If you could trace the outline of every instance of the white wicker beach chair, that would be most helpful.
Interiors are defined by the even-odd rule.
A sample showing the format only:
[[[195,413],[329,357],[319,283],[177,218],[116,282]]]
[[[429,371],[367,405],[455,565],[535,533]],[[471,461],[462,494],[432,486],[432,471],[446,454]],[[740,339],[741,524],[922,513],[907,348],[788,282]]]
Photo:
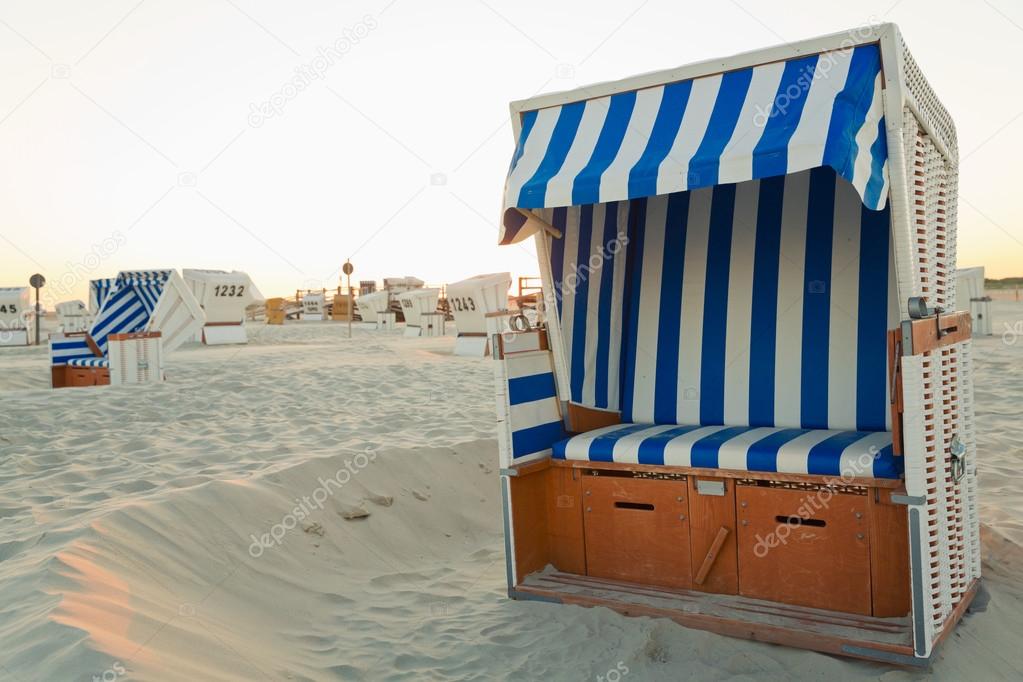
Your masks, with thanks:
[[[918,70],[895,25],[887,24],[512,103],[516,146],[506,186],[501,244],[534,238],[544,285],[546,321],[534,352],[514,353],[514,335],[497,335],[499,428],[511,596],[611,607],[631,615],[666,616],[691,627],[903,665],[923,665],[971,603],[980,575],[969,313],[956,312],[955,267],[957,148],[954,125]]]
[[[60,327],[59,331],[66,333],[71,332],[83,332],[88,330],[92,323],[93,317],[86,306],[85,303],[79,300],[73,300],[59,303],[55,306],[58,322]]]
[[[11,346],[26,346],[34,343],[36,322],[31,295],[31,289],[27,287],[0,287],[0,347]]]
[[[248,341],[245,323],[246,310],[248,306],[264,302],[264,298],[246,273],[238,271],[206,270],[202,269],[184,269],[181,275],[202,308],[205,316],[205,321],[198,340],[207,345],[244,344]]]
[[[475,276],[459,282],[448,284],[446,288],[446,298],[457,329],[457,333],[454,354],[462,356],[485,357],[489,351],[487,315],[499,313],[508,309],[508,293],[511,286],[511,274],[506,272]]]

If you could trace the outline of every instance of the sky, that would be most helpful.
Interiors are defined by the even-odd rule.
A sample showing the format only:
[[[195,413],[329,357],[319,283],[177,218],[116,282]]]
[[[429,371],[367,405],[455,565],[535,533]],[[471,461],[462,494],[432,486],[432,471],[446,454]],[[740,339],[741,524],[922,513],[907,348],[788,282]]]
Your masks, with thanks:
[[[0,1],[0,286],[24,285],[35,271],[48,277],[47,300],[87,299],[87,281],[125,269],[204,268],[245,270],[266,296],[338,285],[341,265],[351,257],[355,280],[411,275],[437,285],[488,272],[537,273],[533,244],[496,246],[503,182],[514,146],[508,101],[887,21],[898,23],[916,59],[957,123],[960,145],[959,265],[986,265],[988,277],[1023,275],[1023,204],[1018,201],[1023,133],[1023,6],[1011,0],[842,2],[733,0],[694,3],[675,0],[623,0],[619,2],[462,0],[282,3],[263,0]]]

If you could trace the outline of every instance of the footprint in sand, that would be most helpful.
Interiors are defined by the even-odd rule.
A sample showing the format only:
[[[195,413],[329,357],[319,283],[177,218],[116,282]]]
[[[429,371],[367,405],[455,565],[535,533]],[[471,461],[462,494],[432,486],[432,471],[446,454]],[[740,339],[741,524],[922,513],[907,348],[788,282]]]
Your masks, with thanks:
[[[346,520],[355,520],[368,518],[370,516],[370,512],[360,506],[353,506],[345,505],[338,513]]]
[[[317,523],[313,523],[308,525],[303,525],[303,531],[308,534],[314,534],[320,536],[324,536],[325,532],[321,524]]]
[[[417,490],[413,490],[412,493],[416,499],[424,502],[429,500],[429,496]]]
[[[365,498],[367,500],[379,506],[388,507],[392,506],[394,501],[394,497],[387,495],[382,495],[373,493],[369,493]]]

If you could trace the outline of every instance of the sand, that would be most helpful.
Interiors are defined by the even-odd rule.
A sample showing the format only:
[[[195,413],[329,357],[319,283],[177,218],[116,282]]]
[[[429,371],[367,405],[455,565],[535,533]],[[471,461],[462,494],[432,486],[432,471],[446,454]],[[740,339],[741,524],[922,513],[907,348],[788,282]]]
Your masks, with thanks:
[[[168,357],[166,384],[136,388],[48,390],[46,348],[0,350],[0,680],[519,680],[918,679],[924,675],[683,629],[672,622],[620,616],[610,611],[507,600],[490,361],[453,357],[453,338],[411,339],[359,329],[347,340],[343,324],[308,323],[252,328],[252,343],[243,347],[186,347]],[[1018,397],[1023,394],[1023,338],[1011,346],[1002,340],[1003,324],[1023,319],[1023,303],[995,302],[996,336],[976,341],[977,408],[986,563],[985,595],[943,649],[932,671],[937,680],[1023,678],[1023,482]]]

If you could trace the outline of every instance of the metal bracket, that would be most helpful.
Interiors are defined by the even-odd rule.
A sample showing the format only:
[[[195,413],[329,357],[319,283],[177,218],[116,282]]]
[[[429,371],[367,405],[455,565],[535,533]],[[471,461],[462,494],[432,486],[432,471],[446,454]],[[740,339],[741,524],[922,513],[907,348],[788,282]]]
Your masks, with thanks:
[[[965,464],[966,446],[962,442],[958,434],[954,434],[949,447],[951,473],[954,481],[959,482],[966,474]]]
[[[891,503],[909,506],[924,505],[926,502],[926,498],[922,496],[914,496],[892,493],[889,498]]]

